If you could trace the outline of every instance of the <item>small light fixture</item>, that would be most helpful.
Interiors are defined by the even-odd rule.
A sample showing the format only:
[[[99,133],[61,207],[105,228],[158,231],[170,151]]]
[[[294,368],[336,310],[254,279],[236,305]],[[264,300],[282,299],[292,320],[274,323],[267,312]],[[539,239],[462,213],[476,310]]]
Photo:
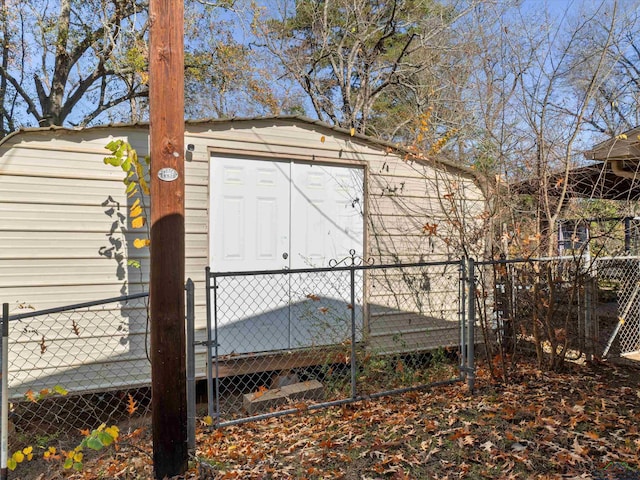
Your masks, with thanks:
[[[185,156],[185,160],[189,162],[191,162],[193,159],[193,153],[195,149],[195,145],[193,144],[187,144],[186,149]]]

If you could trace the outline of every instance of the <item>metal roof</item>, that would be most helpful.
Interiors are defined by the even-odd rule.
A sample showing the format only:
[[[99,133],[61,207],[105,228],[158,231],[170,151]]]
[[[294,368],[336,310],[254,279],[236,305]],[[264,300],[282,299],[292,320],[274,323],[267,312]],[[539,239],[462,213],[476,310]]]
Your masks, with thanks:
[[[185,120],[185,129],[191,126],[223,124],[233,124],[269,121],[276,121],[314,125],[324,129],[330,130],[344,136],[348,136],[366,143],[394,151],[405,158],[422,163],[439,166],[457,171],[473,177],[483,189],[487,180],[473,169],[459,164],[441,155],[436,158],[428,158],[420,152],[403,146],[358,133],[352,134],[350,130],[300,115],[273,115],[269,116],[238,117]],[[0,147],[12,138],[23,134],[45,132],[62,132],[67,131],[72,132],[91,131],[99,129],[130,128],[149,128],[149,122],[118,123],[103,124],[89,127],[68,127],[62,126],[26,127],[15,131],[0,139]]]

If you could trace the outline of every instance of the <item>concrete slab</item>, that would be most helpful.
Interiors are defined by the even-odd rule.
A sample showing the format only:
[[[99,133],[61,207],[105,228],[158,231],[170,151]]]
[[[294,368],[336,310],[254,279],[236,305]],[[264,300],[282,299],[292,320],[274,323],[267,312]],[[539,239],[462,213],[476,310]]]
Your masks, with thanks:
[[[314,380],[300,382],[278,388],[251,393],[243,395],[243,406],[249,414],[253,414],[259,411],[263,411],[292,401],[301,400],[313,400],[320,401],[324,399],[324,387],[321,382]]]

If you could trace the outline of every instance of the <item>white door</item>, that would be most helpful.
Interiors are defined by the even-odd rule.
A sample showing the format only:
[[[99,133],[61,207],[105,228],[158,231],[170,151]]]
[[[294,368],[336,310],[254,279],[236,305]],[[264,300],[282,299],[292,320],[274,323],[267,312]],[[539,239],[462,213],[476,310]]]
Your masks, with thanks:
[[[293,234],[291,238],[292,260],[290,268],[328,267],[330,260],[340,260],[349,255],[349,251],[353,249],[357,255],[363,255],[363,220],[362,207],[363,185],[363,169],[353,168],[293,163],[292,168],[292,183],[291,196],[292,208],[291,221]]]
[[[211,187],[210,258],[212,271],[223,272],[266,270],[280,270],[289,267],[290,185],[290,163],[284,163],[231,158],[211,157]],[[219,355],[285,349],[289,347],[289,284],[286,275],[276,276],[243,276],[219,277],[217,290]]]
[[[363,255],[363,169],[293,163],[292,168],[292,208],[291,267],[301,269],[308,268],[327,267],[332,260],[338,262],[350,256],[352,249],[358,257]],[[356,316],[357,339],[361,339],[362,313],[362,272],[356,272],[356,307],[351,307],[349,271],[296,274],[291,276],[291,347],[295,348],[321,345],[338,344],[350,339],[352,310]]]
[[[211,157],[211,191],[210,264],[212,271],[219,272],[293,269],[329,266],[329,260],[341,260],[353,249],[358,256],[363,254],[363,169],[258,160]],[[219,277],[218,282],[218,340],[220,354],[257,352],[343,342],[350,328],[350,309],[348,291],[348,273],[339,274],[328,273],[323,275],[307,274]],[[358,275],[357,305],[361,305],[362,276]],[[358,325],[362,323],[362,314],[361,307],[356,309]],[[324,312],[321,317],[315,316],[316,311]]]
[[[235,271],[274,270],[289,267],[290,189],[290,163],[286,163],[241,159],[211,157],[211,202],[210,255],[213,269],[218,272]]]

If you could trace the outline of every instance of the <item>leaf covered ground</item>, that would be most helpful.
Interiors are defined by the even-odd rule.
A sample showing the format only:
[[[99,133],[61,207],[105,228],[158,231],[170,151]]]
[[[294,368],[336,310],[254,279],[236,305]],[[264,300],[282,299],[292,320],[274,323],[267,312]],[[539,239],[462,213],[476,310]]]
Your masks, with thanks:
[[[477,389],[473,395],[461,384],[318,411],[283,417],[216,430],[202,426],[197,432],[197,448],[188,473],[181,478],[242,479],[452,479],[465,478],[510,479],[547,478],[640,479],[640,371],[638,367],[597,363],[593,365],[572,365],[563,373],[542,372],[527,364],[519,366],[512,384],[502,385],[492,382],[485,366],[478,369]],[[117,447],[86,459],[83,472],[65,473],[49,464],[36,476],[21,477],[18,469],[9,478],[138,479],[152,478],[150,435],[148,425],[123,427]]]

